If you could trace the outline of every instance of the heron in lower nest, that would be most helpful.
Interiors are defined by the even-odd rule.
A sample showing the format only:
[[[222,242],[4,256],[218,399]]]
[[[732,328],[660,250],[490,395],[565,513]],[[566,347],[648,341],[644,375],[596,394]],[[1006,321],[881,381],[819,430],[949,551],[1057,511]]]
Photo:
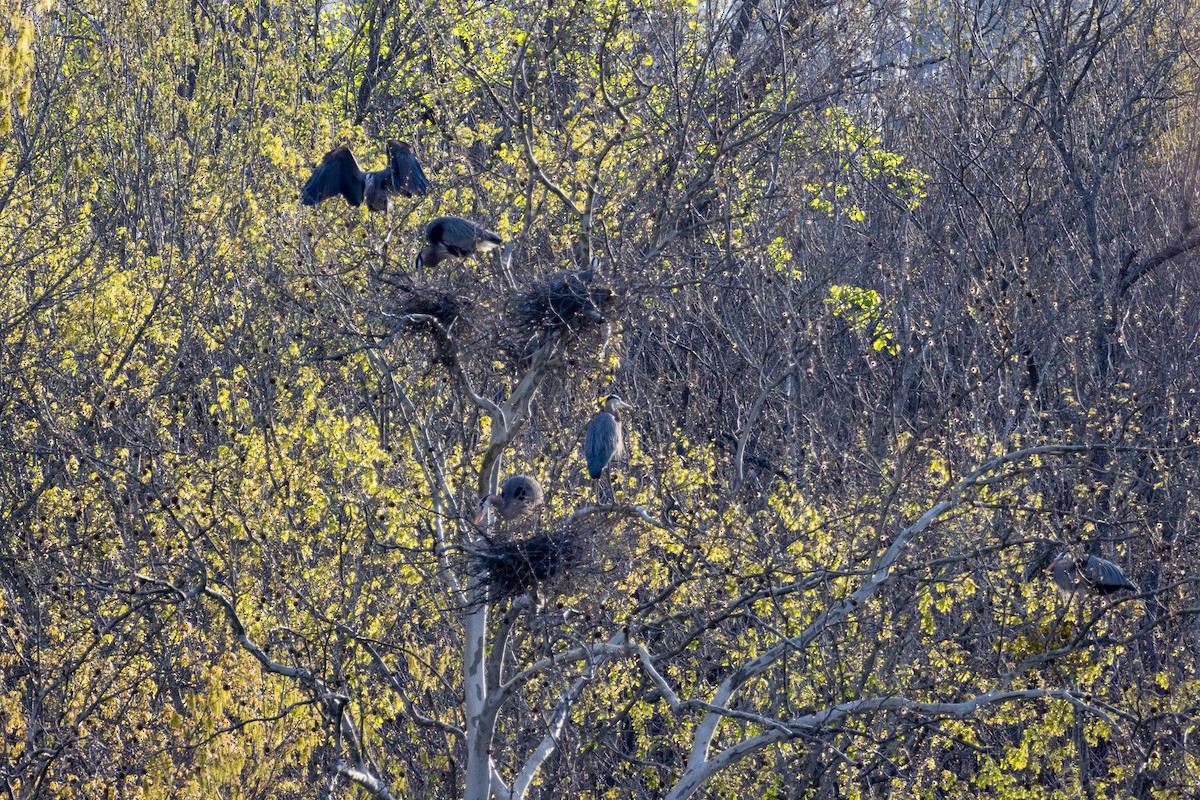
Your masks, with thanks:
[[[544,503],[544,492],[537,478],[526,475],[512,475],[501,484],[499,493],[488,495],[480,501],[480,507],[473,523],[477,526],[491,508],[501,519],[507,521],[516,520]]]

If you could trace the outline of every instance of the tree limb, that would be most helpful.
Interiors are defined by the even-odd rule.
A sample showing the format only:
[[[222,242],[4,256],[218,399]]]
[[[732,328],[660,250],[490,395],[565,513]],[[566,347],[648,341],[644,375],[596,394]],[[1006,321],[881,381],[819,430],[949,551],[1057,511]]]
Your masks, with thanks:
[[[1118,296],[1123,296],[1132,288],[1135,283],[1155,269],[1164,264],[1190,252],[1200,246],[1200,231],[1193,226],[1187,233],[1168,246],[1149,256],[1121,270],[1118,292]]]
[[[817,730],[836,725],[849,716],[878,711],[894,711],[925,716],[963,718],[986,706],[1017,700],[1056,699],[1066,702],[1081,711],[1099,716],[1115,728],[1120,728],[1104,709],[1085,702],[1077,693],[1061,689],[1032,689],[988,692],[958,703],[921,702],[898,696],[867,698],[843,703],[787,721],[786,725],[773,727],[764,733],[740,741],[724,750],[715,757],[698,762],[690,762],[685,772],[666,796],[664,800],[684,800],[700,788],[712,775],[768,745],[812,734]]]
[[[887,549],[879,558],[872,574],[857,590],[820,614],[798,635],[779,642],[734,672],[721,683],[711,703],[718,708],[725,708],[735,692],[748,681],[764,672],[785,653],[806,647],[827,630],[836,625],[875,594],[891,577],[891,569],[911,540],[961,503],[963,495],[986,475],[1007,464],[1036,456],[1083,452],[1094,448],[1083,445],[1041,445],[1007,453],[987,461],[958,482],[947,499],[931,507],[912,524],[900,531]],[[696,728],[688,769],[699,768],[707,761],[709,747],[724,715],[710,711]]]

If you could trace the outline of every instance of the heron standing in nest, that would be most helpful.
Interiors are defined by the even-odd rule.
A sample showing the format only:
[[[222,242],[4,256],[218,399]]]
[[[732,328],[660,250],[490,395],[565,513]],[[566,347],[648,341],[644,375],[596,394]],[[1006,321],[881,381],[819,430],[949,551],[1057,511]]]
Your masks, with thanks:
[[[386,147],[388,163],[384,169],[364,172],[349,147],[342,146],[326,154],[303,188],[302,199],[303,205],[314,205],[338,194],[344,197],[349,205],[357,207],[365,200],[370,211],[385,212],[390,210],[392,195],[401,195],[409,197],[424,196],[429,188],[429,183],[410,145],[404,142],[388,141]]]
[[[544,504],[544,492],[537,478],[526,475],[512,475],[501,484],[499,493],[488,495],[480,501],[480,508],[473,524],[478,525],[485,517],[490,508],[504,521],[513,521]]]

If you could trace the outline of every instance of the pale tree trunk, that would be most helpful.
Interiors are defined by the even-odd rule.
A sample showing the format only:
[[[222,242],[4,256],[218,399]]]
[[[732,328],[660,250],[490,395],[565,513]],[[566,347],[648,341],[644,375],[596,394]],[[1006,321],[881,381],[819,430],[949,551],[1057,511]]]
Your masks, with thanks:
[[[484,662],[488,609],[485,597],[486,589],[479,578],[473,576],[468,583],[468,596],[472,604],[464,621],[463,674],[464,707],[466,716],[467,750],[465,785],[465,800],[488,800],[491,771],[490,749],[493,733],[493,726],[487,702],[488,693],[487,678]]]

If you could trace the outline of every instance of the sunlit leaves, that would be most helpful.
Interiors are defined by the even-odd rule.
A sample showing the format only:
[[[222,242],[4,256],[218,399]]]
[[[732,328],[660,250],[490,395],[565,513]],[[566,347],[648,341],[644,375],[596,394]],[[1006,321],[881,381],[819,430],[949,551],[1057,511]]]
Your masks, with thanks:
[[[692,3],[459,4],[85,3],[14,7],[1,39],[0,126],[22,136],[0,137],[0,416],[4,591],[0,596],[0,763],[13,790],[100,796],[107,786],[148,796],[310,796],[346,749],[327,700],[338,693],[392,791],[421,797],[450,792],[461,764],[460,705],[463,606],[453,591],[484,538],[470,524],[483,449],[497,426],[462,395],[457,366],[482,398],[501,403],[522,377],[532,341],[507,329],[509,301],[534,278],[600,253],[622,296],[601,341],[577,343],[559,360],[503,458],[503,471],[537,473],[550,492],[544,515],[487,532],[495,541],[552,528],[595,497],[577,449],[596,397],[616,387],[641,401],[627,420],[628,457],[614,468],[614,497],[645,512],[601,526],[590,562],[540,593],[505,649],[504,673],[621,631],[653,652],[676,693],[704,703],[736,668],[811,625],[871,579],[892,538],[986,456],[1067,435],[1114,444],[1112,463],[1036,459],[990,479],[903,553],[883,590],[744,685],[732,707],[784,721],[869,694],[946,701],[1002,685],[1071,686],[1138,715],[1137,731],[1185,717],[1196,701],[1186,637],[1167,639],[1155,665],[1132,637],[1149,605],[1072,603],[1060,599],[1034,564],[1046,548],[1100,541],[1142,568],[1192,516],[1159,514],[1159,496],[1193,484],[1176,462],[1189,433],[1188,386],[1152,400],[1131,375],[1090,392],[1085,369],[1013,385],[993,379],[1044,368],[1043,353],[1083,352],[1093,339],[1083,326],[1048,338],[1032,310],[1050,293],[1055,321],[1087,308],[1069,223],[1044,242],[1031,233],[1041,214],[1023,211],[993,227],[1064,263],[1061,289],[1027,280],[1029,262],[960,247],[947,209],[975,208],[931,175],[949,147],[905,130],[919,121],[880,108],[900,66],[877,67],[876,28],[855,8],[784,20],[758,9],[734,42],[738,8]],[[1141,770],[1195,770],[1195,762],[1058,701],[997,707],[965,720],[869,713],[755,754],[706,786],[713,795],[864,796],[922,790],[954,796],[1087,793],[1073,769],[1093,750],[1096,796],[1114,795]],[[571,710],[561,752],[538,777],[561,794],[663,795],[684,767],[696,716],[671,713],[634,658],[603,663]],[[376,168],[384,138],[412,139],[434,184],[429,197],[399,200],[389,216],[330,203],[301,208],[297,189],[320,154],[343,143]],[[422,275],[410,269],[425,219],[438,212],[477,217],[514,244],[509,276],[481,258]],[[545,735],[545,721],[583,667],[555,662],[504,705],[491,756],[509,776]],[[474,295],[449,348],[416,326],[394,327],[406,293],[425,281]],[[1174,631],[1189,598],[1184,566],[1163,557],[1166,612],[1149,629]],[[321,686],[266,671],[203,588],[229,596],[248,640],[283,667],[307,670]],[[1017,184],[1059,192],[1054,159],[1037,150]],[[1139,365],[1164,362],[1134,348],[1151,323],[1142,305],[1119,340]],[[743,717],[722,726],[717,750],[772,727]],[[1150,420],[1173,415],[1179,439],[1160,449],[1141,438]],[[1187,280],[1155,304],[1188,331]],[[1029,314],[1001,313],[1015,295],[1030,296]],[[996,198],[1024,203],[997,175]],[[62,685],[34,710],[42,685]]]
[[[844,285],[835,285],[830,287],[829,296],[826,302],[830,307],[833,316],[843,318],[852,326],[866,334],[872,350],[883,351],[896,356],[898,347],[893,330],[884,322],[884,308],[882,299],[877,291],[860,287]]]

